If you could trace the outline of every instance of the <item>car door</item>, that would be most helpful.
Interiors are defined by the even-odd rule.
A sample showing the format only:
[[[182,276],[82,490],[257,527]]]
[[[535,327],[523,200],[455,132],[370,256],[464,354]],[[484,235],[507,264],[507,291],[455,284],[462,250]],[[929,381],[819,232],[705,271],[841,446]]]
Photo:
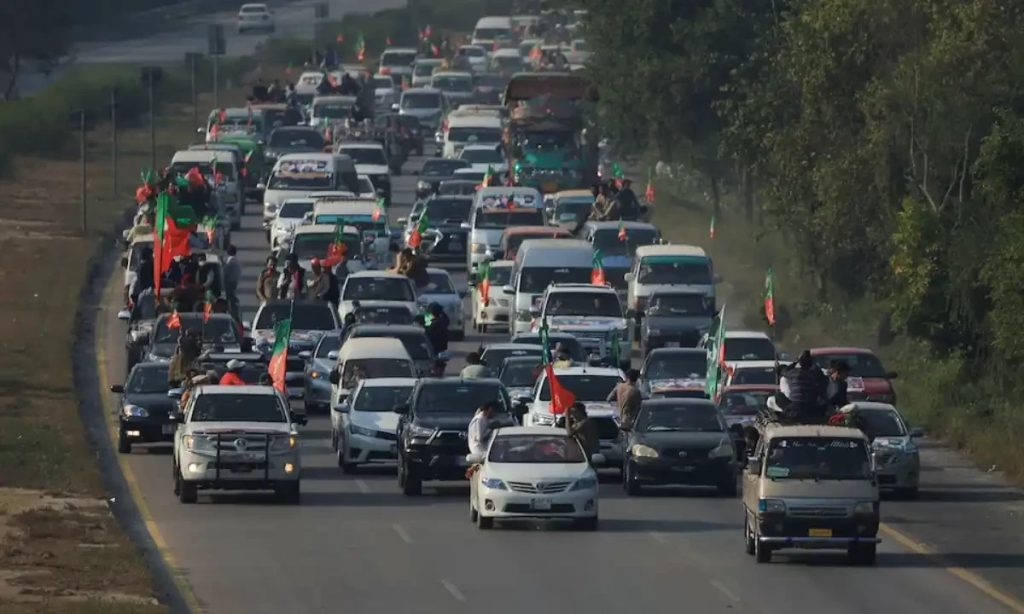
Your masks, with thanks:
[[[742,498],[745,511],[748,514],[757,509],[758,501],[760,497],[759,485],[762,465],[765,453],[766,443],[762,437],[758,442],[752,455],[748,455],[748,459],[744,459],[746,464],[743,470],[742,491]]]

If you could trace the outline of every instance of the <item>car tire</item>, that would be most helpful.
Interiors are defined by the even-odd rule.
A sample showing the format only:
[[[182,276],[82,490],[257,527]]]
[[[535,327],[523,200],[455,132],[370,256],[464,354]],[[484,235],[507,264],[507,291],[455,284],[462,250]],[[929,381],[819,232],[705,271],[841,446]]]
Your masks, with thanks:
[[[623,465],[623,484],[625,493],[629,496],[640,496],[642,493],[642,487],[634,476],[630,461],[625,461]]]
[[[757,563],[770,563],[772,554],[770,547],[766,544],[760,541],[755,533],[753,537],[754,543],[754,555]]]
[[[129,454],[132,450],[132,445],[127,435],[127,434],[123,424],[118,426],[118,442],[117,449],[120,454]]]
[[[338,435],[336,431],[332,428],[331,433],[331,439],[330,444],[332,452],[337,452],[339,448],[338,443]]]
[[[278,483],[275,487],[275,494],[281,502],[289,504],[298,504],[301,500],[301,491],[300,480]]]
[[[175,497],[179,496],[180,492],[180,484],[181,480],[179,471],[176,463],[172,463],[172,475],[173,493]]]
[[[749,524],[749,518],[745,513],[744,526],[744,531],[745,553],[752,556],[755,554],[756,544],[754,536]]]
[[[855,543],[848,546],[848,560],[852,565],[871,566],[875,565],[877,557],[877,544],[873,543]]]
[[[576,519],[574,523],[576,528],[583,531],[593,531],[597,530],[599,523],[598,516],[588,518]]]
[[[358,468],[358,464],[344,461],[344,453],[340,451],[339,456],[339,465],[343,474],[348,475],[352,475],[356,473]]]
[[[178,497],[180,502],[184,504],[193,504],[197,502],[198,494],[197,485],[193,482],[179,478],[178,479]]]
[[[403,461],[399,463],[398,472],[398,477],[399,485],[404,496],[420,496],[422,493],[422,480],[417,476],[412,475],[407,464]]]
[[[479,514],[476,509],[472,502],[470,504],[470,521],[475,524],[478,520]]]
[[[483,530],[488,530],[493,528],[494,524],[494,518],[485,516],[478,511],[476,517],[476,524],[478,529]]]

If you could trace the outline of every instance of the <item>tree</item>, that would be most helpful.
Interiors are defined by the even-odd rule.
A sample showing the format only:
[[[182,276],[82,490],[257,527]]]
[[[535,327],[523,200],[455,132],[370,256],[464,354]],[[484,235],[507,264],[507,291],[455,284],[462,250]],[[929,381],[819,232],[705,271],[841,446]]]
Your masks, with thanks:
[[[18,77],[25,60],[36,60],[53,61],[62,56],[67,50],[69,42],[68,37],[67,0],[3,0],[0,4],[0,57],[9,76],[3,91],[3,98],[8,101],[16,92]]]

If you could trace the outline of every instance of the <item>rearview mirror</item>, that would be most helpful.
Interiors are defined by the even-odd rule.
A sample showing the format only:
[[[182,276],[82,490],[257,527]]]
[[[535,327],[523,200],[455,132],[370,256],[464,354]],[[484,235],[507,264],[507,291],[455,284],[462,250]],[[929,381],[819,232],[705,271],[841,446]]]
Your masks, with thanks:
[[[298,357],[304,359],[302,360],[309,361],[312,357],[312,352],[307,350],[298,353]]]
[[[337,351],[329,351],[326,357],[330,360],[337,360],[339,356],[339,352]]]
[[[350,409],[349,403],[346,399],[334,407],[334,410],[340,413],[348,413]]]
[[[400,109],[400,108],[399,104],[395,103],[396,104],[392,104],[391,109],[393,111],[399,111]]]
[[[117,312],[117,318],[122,321],[129,321],[131,317],[131,313],[128,309],[124,309]]]
[[[520,397],[516,397],[515,402],[518,404],[526,405],[530,403],[532,400],[532,398],[527,396],[518,396]]]
[[[591,463],[594,465],[604,465],[607,461],[606,457],[600,453],[596,453],[591,456]]]
[[[184,419],[184,415],[180,412],[169,412],[168,417],[169,415],[169,420],[173,423],[183,423]]]
[[[474,465],[483,463],[484,458],[482,454],[476,453],[472,453],[466,455],[465,459],[467,464]]]
[[[629,272],[626,272],[624,276],[624,280],[627,282],[631,282],[634,278],[633,273]]]
[[[471,230],[471,225],[467,222],[463,222],[461,223],[460,224],[460,229],[467,230]]]
[[[515,288],[511,285],[505,285],[502,287],[502,291],[507,294],[514,294],[515,292]]]
[[[258,183],[256,187],[257,190],[262,191],[266,190],[266,184],[262,183]]]
[[[340,382],[340,373],[336,370],[332,370],[329,375],[329,381],[334,385],[338,385]]]
[[[112,384],[114,385],[110,385],[110,391],[114,393],[119,393],[119,394],[124,392],[124,386],[121,384]]]
[[[748,456],[745,463],[745,467],[747,471],[755,474],[759,474],[761,470],[760,461],[757,456]]]
[[[529,311],[530,315],[533,317],[538,317],[542,314],[541,313],[540,309],[535,307],[531,307]]]
[[[404,415],[409,413],[410,407],[408,404],[398,404],[393,407],[393,412],[400,415]]]

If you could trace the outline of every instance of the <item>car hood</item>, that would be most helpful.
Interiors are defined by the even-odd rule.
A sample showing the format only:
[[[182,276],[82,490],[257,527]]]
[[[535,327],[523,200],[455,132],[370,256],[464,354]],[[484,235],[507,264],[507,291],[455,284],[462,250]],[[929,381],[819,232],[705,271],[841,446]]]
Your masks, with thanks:
[[[293,431],[288,423],[252,422],[194,422],[189,424],[190,430],[193,434],[198,433],[218,434],[245,433],[289,434]]]
[[[591,473],[588,463],[569,464],[553,463],[488,463],[485,472],[488,476],[516,482],[561,481],[574,481],[586,477]]]
[[[642,433],[636,432],[633,443],[641,443],[660,450],[666,448],[682,448],[686,450],[693,450],[706,452],[716,447],[724,440],[730,439],[728,433],[722,432],[713,433],[701,432],[666,432]]]
[[[370,164],[356,164],[355,166],[358,173],[370,176],[379,175],[385,175],[389,173],[388,167],[384,165]]]
[[[618,328],[625,329],[625,320],[622,318],[595,316],[550,316],[548,319],[549,329],[555,331],[604,331]]]
[[[399,415],[391,411],[370,412],[358,411],[354,411],[349,414],[350,421],[353,425],[369,429],[391,433],[396,433],[399,420]]]
[[[124,396],[124,404],[129,404],[138,406],[147,410],[151,413],[170,412],[174,410],[177,406],[177,402],[167,397],[167,392],[159,393],[129,393]]]
[[[644,319],[646,329],[666,330],[673,331],[691,331],[702,330],[706,331],[712,323],[712,318],[705,316],[646,316]]]
[[[472,414],[434,413],[425,413],[416,415],[415,425],[430,428],[435,428],[445,430],[467,430],[470,422],[472,418]]]

